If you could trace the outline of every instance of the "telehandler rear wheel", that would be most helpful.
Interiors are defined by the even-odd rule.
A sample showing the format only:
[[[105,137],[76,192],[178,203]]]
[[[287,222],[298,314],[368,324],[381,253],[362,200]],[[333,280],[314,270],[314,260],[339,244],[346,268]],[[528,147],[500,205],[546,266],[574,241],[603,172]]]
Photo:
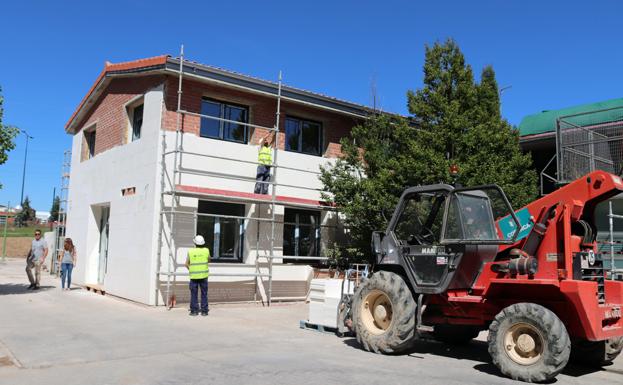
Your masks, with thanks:
[[[410,348],[415,338],[415,316],[416,304],[408,287],[402,277],[394,273],[384,271],[380,271],[375,273],[360,286],[354,295],[352,307],[353,324],[358,342],[367,350],[379,353],[396,353],[404,351]]]
[[[621,352],[623,348],[623,337],[617,337],[602,341],[587,341],[583,340],[572,343],[571,354],[571,361],[584,365],[595,367],[600,367],[610,365]]]
[[[564,369],[569,359],[570,349],[570,341],[568,333],[563,323],[553,312],[542,306],[530,303],[518,303],[503,309],[495,318],[490,326],[488,339],[489,351],[494,363],[502,373],[514,379],[529,382],[542,382],[553,378]]]

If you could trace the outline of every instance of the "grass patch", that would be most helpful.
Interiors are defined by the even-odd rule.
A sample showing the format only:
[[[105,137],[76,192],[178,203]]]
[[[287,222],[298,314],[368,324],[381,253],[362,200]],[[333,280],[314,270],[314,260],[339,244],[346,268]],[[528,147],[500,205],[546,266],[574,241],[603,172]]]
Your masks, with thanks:
[[[7,226],[7,237],[32,237],[34,240],[34,233],[36,229],[40,229],[42,233],[49,231],[46,227],[40,226],[17,227]],[[4,237],[4,225],[0,225],[0,238]]]

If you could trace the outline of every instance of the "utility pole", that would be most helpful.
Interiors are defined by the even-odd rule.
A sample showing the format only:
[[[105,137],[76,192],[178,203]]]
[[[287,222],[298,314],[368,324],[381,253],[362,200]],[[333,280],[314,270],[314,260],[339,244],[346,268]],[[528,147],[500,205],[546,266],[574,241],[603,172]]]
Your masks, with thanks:
[[[35,138],[31,136],[24,130],[20,129],[21,133],[23,133],[26,137],[26,141],[25,152],[23,168],[22,183],[21,191],[20,204],[21,206],[23,203],[24,193],[25,175],[26,167],[27,155],[28,145],[29,139],[33,139]]]

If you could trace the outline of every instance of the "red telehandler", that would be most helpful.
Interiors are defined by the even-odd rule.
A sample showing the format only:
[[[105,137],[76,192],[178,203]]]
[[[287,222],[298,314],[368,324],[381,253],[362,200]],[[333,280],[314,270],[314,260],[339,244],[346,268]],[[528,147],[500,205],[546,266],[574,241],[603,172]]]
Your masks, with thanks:
[[[623,183],[620,177],[601,171],[595,171],[514,212],[502,190],[496,185],[462,188],[443,184],[413,187],[404,191],[386,230],[373,233],[373,249],[376,259],[372,275],[361,283],[351,297],[344,299],[339,311],[344,323],[354,331],[359,342],[366,350],[382,353],[397,353],[409,349],[419,336],[432,333],[439,340],[452,343],[465,343],[476,337],[480,331],[488,329],[488,349],[494,363],[502,373],[516,380],[539,382],[551,379],[563,370],[571,357],[585,364],[602,365],[610,363],[623,348],[623,321],[620,314],[623,301],[623,282],[610,280],[596,243],[595,206],[623,191]]]

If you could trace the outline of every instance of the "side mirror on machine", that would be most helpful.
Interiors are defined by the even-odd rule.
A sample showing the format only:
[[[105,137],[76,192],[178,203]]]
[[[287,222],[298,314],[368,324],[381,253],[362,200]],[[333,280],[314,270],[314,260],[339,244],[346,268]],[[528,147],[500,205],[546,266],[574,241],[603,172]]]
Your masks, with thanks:
[[[374,231],[372,234],[372,251],[374,255],[378,258],[382,256],[382,238],[383,240],[384,233],[380,231]]]

